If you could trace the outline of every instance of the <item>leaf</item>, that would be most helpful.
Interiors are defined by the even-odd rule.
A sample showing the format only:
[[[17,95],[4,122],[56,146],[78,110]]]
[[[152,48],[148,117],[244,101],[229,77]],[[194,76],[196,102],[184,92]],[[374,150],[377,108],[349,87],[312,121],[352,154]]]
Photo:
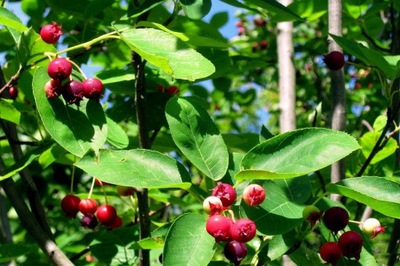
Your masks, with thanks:
[[[83,100],[79,108],[74,105],[67,105],[61,98],[47,99],[43,89],[45,84],[49,79],[46,69],[42,66],[35,72],[32,85],[36,104],[40,117],[47,131],[55,141],[69,152],[81,158],[90,148],[96,151],[101,148],[106,140],[107,131],[107,127],[105,115],[100,103],[90,100],[91,101]]]
[[[106,117],[107,125],[108,127],[107,142],[119,149],[123,149],[127,147],[129,144],[129,139],[126,133],[118,124],[108,117]]]
[[[379,212],[387,216],[399,219],[400,217],[400,184],[382,177],[366,176],[362,177],[358,177],[346,179],[343,180],[334,184],[329,184],[326,190],[330,193],[336,193],[355,200],[366,205]]]
[[[130,249],[144,249],[148,250],[162,248],[164,247],[164,240],[160,237],[154,237],[150,238],[146,238],[136,242],[132,245],[131,244]]]
[[[275,15],[272,19],[277,22],[283,21],[302,20],[304,20],[291,10],[275,0],[245,0],[245,3],[249,3],[253,5],[269,11],[275,13]]]
[[[210,61],[172,34],[160,30],[149,28],[139,28],[137,29],[132,29],[122,32],[121,36],[123,41],[133,50],[150,63],[159,68],[176,79],[181,79],[193,81],[197,79],[208,77],[215,72],[215,67]]]
[[[380,132],[366,132],[360,139],[360,143],[362,148],[362,152],[365,157],[367,158],[371,153],[381,134]],[[379,162],[393,154],[394,154],[398,146],[396,140],[390,137],[384,147],[379,150],[375,155],[370,163],[375,164]]]
[[[172,225],[166,237],[163,255],[163,265],[186,266],[186,265],[199,266],[207,265],[213,257],[215,250],[213,247],[215,242],[214,238],[209,235],[206,230],[206,221],[202,215],[188,213],[190,214],[184,214],[176,219]]]
[[[0,118],[11,122],[16,124],[19,125],[21,117],[21,113],[15,107],[10,100],[0,99]]]
[[[86,155],[79,161],[75,165],[91,175],[103,181],[111,184],[143,188],[181,188],[186,189],[191,186],[190,177],[184,166],[172,158],[168,156],[155,151],[149,150],[136,149],[134,150],[100,150],[98,157],[92,151]]]
[[[248,152],[245,156],[242,162],[243,171],[239,172],[235,179],[241,180],[248,179],[271,179],[292,178],[308,174],[328,166],[333,163],[345,157],[360,147],[355,139],[349,135],[343,132],[322,128],[306,128],[298,130],[287,132],[271,138],[261,143]]]
[[[14,244],[8,244],[2,243],[0,246],[0,263],[4,263],[6,264],[12,260],[13,260],[21,256],[28,254],[32,252],[35,252],[36,249],[34,245]]]
[[[200,19],[207,15],[211,9],[212,4],[211,0],[180,0],[179,2],[182,4],[183,10],[187,17],[191,19]]]
[[[3,25],[8,28],[11,29],[15,30],[19,32],[22,32],[28,29],[21,21],[16,15],[7,9],[2,7],[0,7],[0,24]]]
[[[272,261],[278,259],[288,251],[295,243],[295,239],[292,235],[296,233],[292,231],[288,232],[288,233],[280,235],[274,235],[270,241],[269,242],[268,252],[268,256]]]
[[[194,98],[183,98],[173,97],[168,101],[166,108],[166,116],[173,140],[183,154],[201,171],[206,175],[214,180],[218,180],[222,178],[226,172],[228,167],[229,155],[223,139],[216,126],[207,112]]]

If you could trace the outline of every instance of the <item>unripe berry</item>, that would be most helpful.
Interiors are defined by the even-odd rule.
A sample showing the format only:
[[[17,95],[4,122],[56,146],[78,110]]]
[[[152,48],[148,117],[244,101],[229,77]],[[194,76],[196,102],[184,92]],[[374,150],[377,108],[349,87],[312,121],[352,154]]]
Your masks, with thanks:
[[[82,82],[83,88],[83,95],[89,99],[99,99],[101,96],[103,92],[103,88],[104,88],[103,84],[99,79],[95,78],[91,78],[87,79]]]
[[[372,238],[376,237],[379,233],[384,233],[385,231],[385,227],[382,227],[379,221],[380,220],[378,220],[374,218],[368,218],[368,219],[364,221],[362,225],[362,229],[363,233],[364,233]]]
[[[206,229],[209,234],[215,238],[216,242],[227,241],[231,239],[230,233],[230,229],[233,223],[234,222],[230,219],[224,216],[220,215],[214,215],[209,217],[206,223]]]
[[[78,105],[83,98],[83,87],[81,82],[75,80],[71,80],[64,85],[62,91],[62,95],[64,99],[68,104],[72,104],[74,103]]]
[[[221,202],[222,202],[223,206],[227,207],[231,205],[236,199],[236,192],[234,188],[230,185],[225,183],[219,182],[218,182],[216,187],[213,188],[212,192],[212,196],[216,196],[216,197],[220,198]]]
[[[357,232],[353,231],[347,231],[340,236],[338,241],[338,245],[344,256],[348,258],[352,258],[353,257],[357,260],[359,260],[361,251],[362,251],[363,241],[362,237]]]
[[[62,91],[62,87],[60,81],[58,80],[50,79],[45,85],[44,89],[46,96],[48,99],[52,98],[56,98],[60,95]]]
[[[320,249],[320,255],[322,259],[328,263],[331,263],[332,265],[336,265],[336,264],[343,256],[342,252],[336,242],[327,242],[323,244]]]
[[[50,62],[47,69],[48,75],[53,79],[59,80],[63,80],[67,78],[71,75],[72,71],[72,65],[67,59],[63,58],[56,58]]]
[[[113,206],[106,204],[102,204],[104,205],[99,206],[97,210],[96,214],[98,221],[105,225],[109,225],[112,224],[113,221],[117,215],[115,208]]]
[[[329,208],[323,215],[323,221],[326,227],[336,234],[338,231],[344,229],[347,225],[349,221],[349,215],[347,211],[341,207],[336,206]]]
[[[78,212],[79,212],[79,208],[80,198],[74,195],[67,195],[62,199],[61,203],[61,207],[65,215],[66,216],[70,218],[75,218]]]
[[[266,196],[265,189],[261,186],[257,184],[251,184],[244,189],[243,194],[243,199],[246,204],[250,206],[258,206],[264,201]]]
[[[338,51],[333,51],[328,54],[324,55],[324,57],[323,59],[328,68],[332,70],[339,70],[343,67],[345,63],[345,59],[343,53],[342,53]]]
[[[313,226],[317,223],[316,222],[320,221],[321,217],[323,212],[313,205],[308,205],[310,206],[305,207],[302,214],[303,218],[309,222],[311,227],[315,227]]]
[[[247,242],[253,239],[256,233],[256,227],[255,223],[251,220],[246,218],[243,218],[238,220],[231,226],[230,230],[230,234],[233,240],[243,243]]]
[[[83,215],[88,216],[93,216],[97,210],[98,205],[96,200],[92,199],[84,199],[80,201],[79,206],[79,210]]]
[[[62,26],[57,24],[58,23],[54,22],[51,24],[45,25],[41,28],[40,33],[40,35],[43,41],[47,43],[52,44],[56,43],[60,37],[63,33],[61,29],[62,29]]]
[[[214,196],[208,196],[203,202],[203,208],[206,212],[212,214],[210,215],[220,214],[224,209],[224,208],[221,201],[218,197]]]
[[[225,245],[224,250],[224,254],[227,259],[235,265],[239,265],[242,260],[244,259],[247,254],[247,248],[245,243],[241,243],[237,241],[233,240],[232,240]]]

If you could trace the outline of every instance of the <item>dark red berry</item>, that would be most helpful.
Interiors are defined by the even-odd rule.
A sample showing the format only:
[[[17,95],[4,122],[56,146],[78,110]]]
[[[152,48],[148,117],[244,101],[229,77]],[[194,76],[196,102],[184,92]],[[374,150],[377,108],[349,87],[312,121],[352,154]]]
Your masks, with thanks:
[[[323,215],[323,221],[326,227],[336,234],[339,230],[343,230],[347,225],[349,221],[349,214],[344,208],[336,206],[328,209]]]
[[[244,201],[247,205],[254,206],[259,206],[265,199],[266,195],[265,191],[263,187],[257,184],[251,184],[244,189],[243,195],[242,197]]]
[[[114,229],[118,228],[122,226],[122,221],[121,217],[117,215],[114,219],[109,226],[110,229]]]
[[[62,34],[63,34],[62,30],[62,26],[57,24],[58,23],[54,22],[51,24],[45,25],[41,28],[40,33],[40,35],[43,41],[50,44],[53,44],[57,42]]]
[[[83,96],[84,96],[89,99],[99,99],[101,96],[103,92],[103,88],[104,88],[103,84],[99,79],[95,78],[90,78],[88,79],[87,79],[82,82],[83,88]]]
[[[261,18],[255,18],[253,21],[254,25],[260,27],[262,27],[266,25],[266,20]]]
[[[74,80],[67,82],[63,87],[62,91],[62,95],[66,102],[70,104],[72,104],[74,103],[78,105],[83,98],[83,86],[81,82]]]
[[[173,95],[179,94],[180,91],[178,87],[176,86],[171,86],[167,88],[165,92],[168,94]]]
[[[209,234],[215,238],[216,242],[224,241],[228,241],[231,239],[230,232],[230,228],[233,223],[231,219],[221,215],[214,215],[209,217],[206,223],[206,229]]]
[[[137,190],[133,187],[119,186],[117,186],[117,191],[118,195],[123,196],[132,196],[136,191]]]
[[[262,40],[260,43],[261,50],[265,50],[268,46],[268,44],[269,44],[267,40]]]
[[[247,253],[247,248],[245,243],[241,243],[237,241],[234,240],[227,243],[224,248],[224,254],[227,259],[235,265],[239,265],[242,260],[246,257]]]
[[[95,216],[91,215],[86,215],[82,217],[81,221],[81,225],[86,228],[93,229],[97,226],[98,222],[98,221]]]
[[[334,266],[343,256],[342,252],[336,242],[327,242],[323,244],[320,249],[320,255],[322,259],[328,263],[330,263]]]
[[[50,79],[45,85],[44,89],[46,96],[48,99],[57,97],[61,94],[62,90],[62,87],[60,81],[58,80]]]
[[[61,207],[66,217],[75,218],[78,212],[79,212],[79,208],[80,198],[74,195],[67,195],[62,199],[61,203]]]
[[[337,70],[341,69],[344,66],[345,62],[344,54],[338,51],[333,51],[328,54],[324,55],[324,57],[323,59],[328,68],[332,70]]]
[[[79,206],[79,210],[83,215],[88,216],[95,214],[95,213],[97,210],[98,205],[96,200],[92,199],[84,199],[80,201]]]
[[[98,221],[105,225],[109,225],[112,224],[113,221],[117,215],[115,208],[113,206],[106,204],[102,204],[104,205],[99,206],[97,210],[96,214]]]
[[[14,100],[17,98],[18,94],[18,88],[14,86],[12,86],[11,88],[10,86],[8,93],[9,93],[9,97]]]
[[[63,58],[56,58],[50,62],[47,69],[48,73],[49,76],[53,79],[59,80],[63,80],[67,78],[71,75],[72,71],[72,65],[67,59]]]
[[[360,258],[360,254],[362,250],[363,244],[363,240],[359,233],[358,233],[354,231],[347,231],[340,236],[338,241],[338,245],[344,256],[348,258],[354,258],[357,260],[361,259]]]
[[[212,196],[215,196],[221,199],[222,205],[226,207],[232,205],[232,204],[236,199],[236,192],[234,188],[230,185],[225,183],[219,182],[218,182],[216,186],[216,187],[213,188],[212,192]]]
[[[243,243],[247,242],[251,240],[255,237],[256,233],[256,227],[255,223],[251,220],[246,218],[243,218],[238,220],[231,226],[230,230],[230,234],[233,240]]]

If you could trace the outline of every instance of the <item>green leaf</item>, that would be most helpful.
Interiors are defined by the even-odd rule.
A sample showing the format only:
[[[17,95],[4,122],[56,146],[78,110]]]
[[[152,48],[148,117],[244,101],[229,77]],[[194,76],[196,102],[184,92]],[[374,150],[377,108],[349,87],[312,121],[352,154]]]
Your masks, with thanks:
[[[5,8],[1,7],[0,8],[0,24],[10,29],[13,29],[19,32],[22,32],[28,29],[15,14]]]
[[[132,245],[131,244],[130,249],[144,249],[148,250],[161,248],[164,247],[164,240],[160,237],[154,237],[150,238],[146,238],[136,242]]]
[[[67,105],[61,98],[47,99],[43,89],[45,84],[49,79],[46,68],[40,66],[35,73],[32,84],[36,105],[41,119],[46,129],[53,139],[61,146],[74,155],[81,157],[90,149],[97,151],[102,147],[106,140],[107,132],[107,127],[105,115],[100,103],[90,100],[85,100],[81,102],[81,106],[71,105]]]
[[[108,117],[106,117],[107,125],[108,127],[107,142],[119,149],[123,149],[129,146],[129,139],[126,133],[118,124]]]
[[[101,150],[98,156],[91,152],[84,156],[81,160],[76,163],[76,166],[91,175],[105,182],[113,184],[127,186],[143,188],[181,188],[186,189],[191,186],[190,177],[184,166],[172,158],[168,156],[152,150],[146,150],[137,149],[133,150]]]
[[[192,81],[209,76],[215,72],[215,67],[210,61],[172,34],[160,30],[149,28],[139,28],[137,29],[132,29],[122,32],[121,36],[123,41],[133,50],[143,57],[147,61],[173,77],[177,79],[183,79]]]
[[[215,252],[214,246],[215,242],[214,238],[209,235],[206,230],[206,221],[202,215],[189,213],[178,217],[172,225],[166,237],[163,255],[163,265],[186,266],[186,265],[199,266],[208,265],[212,258]]]
[[[102,71],[96,75],[102,82],[104,84],[110,84],[114,83],[127,81],[131,81],[135,79],[135,76],[133,72],[132,74],[132,70],[116,69],[110,69]]]
[[[367,176],[364,177],[360,177],[345,179],[337,183],[328,185],[326,190],[330,193],[336,193],[355,200],[368,206],[384,215],[400,219],[400,184],[381,177]]]
[[[0,263],[5,263],[15,259],[19,257],[27,254],[33,252],[35,252],[36,248],[34,245],[13,244],[6,244],[2,243],[0,246]]]
[[[356,140],[346,133],[323,128],[306,128],[298,130],[287,132],[271,138],[259,144],[247,153],[242,162],[243,171],[239,172],[235,179],[241,180],[248,179],[272,179],[291,178],[306,175],[320,169],[324,168],[337,161],[344,158],[352,152],[360,148]]]
[[[381,134],[381,132],[366,132],[360,139],[360,143],[362,148],[361,150],[364,156],[367,158],[371,153]],[[392,138],[389,138],[387,142],[383,148],[379,149],[379,150],[372,159],[371,164],[375,164],[379,162],[393,154],[394,154],[398,146],[396,140]]]
[[[288,232],[288,233],[280,235],[274,235],[270,241],[269,242],[268,252],[268,256],[272,261],[278,259],[288,251],[295,243],[295,238],[292,236],[296,233],[292,231]]]
[[[275,13],[275,15],[272,19],[277,22],[283,21],[302,20],[304,20],[291,10],[275,0],[245,0],[245,3],[248,3],[252,5],[257,6],[268,11]]]
[[[187,17],[191,19],[200,19],[207,15],[211,9],[212,4],[211,0],[180,0],[179,2],[182,4],[183,10]]]
[[[206,175],[214,180],[218,180],[222,178],[226,172],[228,167],[229,155],[223,139],[216,126],[207,112],[194,98],[183,98],[173,97],[168,102],[166,108],[166,115],[168,124],[170,128],[171,134],[174,141],[182,153],[201,171]]]
[[[4,99],[0,99],[0,118],[11,122],[16,124],[19,125],[21,117],[21,114],[15,107],[12,103],[12,101]]]

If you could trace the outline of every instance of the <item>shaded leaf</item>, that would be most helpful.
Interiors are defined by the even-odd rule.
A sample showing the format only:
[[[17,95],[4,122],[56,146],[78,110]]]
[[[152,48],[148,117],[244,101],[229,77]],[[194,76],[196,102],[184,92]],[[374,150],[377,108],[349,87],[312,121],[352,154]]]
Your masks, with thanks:
[[[16,124],[18,125],[20,122],[21,117],[21,113],[15,107],[12,103],[13,102],[4,99],[0,99],[0,118]]]
[[[179,2],[182,4],[183,10],[187,17],[191,19],[200,19],[207,15],[211,9],[212,4],[212,0],[180,0]]]

